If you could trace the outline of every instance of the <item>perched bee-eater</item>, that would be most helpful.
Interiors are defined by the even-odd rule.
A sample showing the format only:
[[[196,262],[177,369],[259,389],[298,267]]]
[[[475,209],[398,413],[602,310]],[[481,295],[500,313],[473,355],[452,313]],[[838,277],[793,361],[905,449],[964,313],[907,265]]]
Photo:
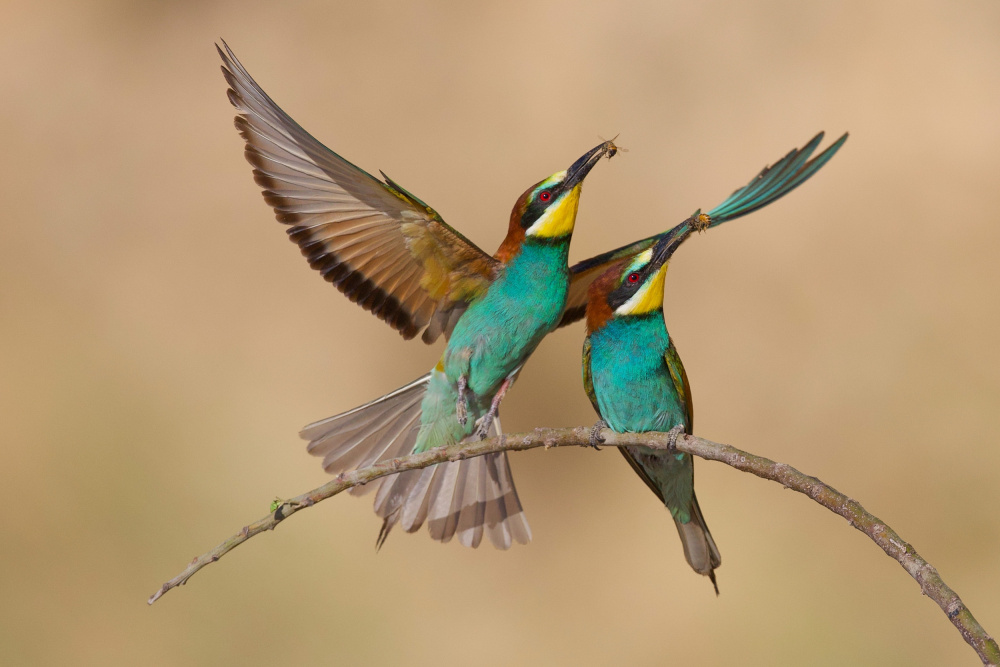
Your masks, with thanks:
[[[586,336],[583,348],[583,378],[585,389],[601,420],[595,427],[593,442],[598,441],[600,428],[606,426],[617,432],[665,431],[675,436],[681,432],[692,433],[693,413],[689,383],[679,356],[665,325],[662,309],[664,281],[669,257],[692,231],[678,226],[648,249],[609,268],[591,284],[586,309]],[[619,448],[634,470],[670,511],[681,539],[686,559],[695,572],[709,576],[718,593],[714,571],[721,564],[721,557],[700,510],[694,491],[693,458],[687,453],[634,446]]]
[[[422,330],[425,343],[444,335],[448,342],[439,363],[425,376],[371,403],[305,427],[302,433],[312,454],[323,457],[324,470],[334,474],[396,457],[500,431],[496,418],[499,402],[542,337],[557,326],[564,312],[569,284],[568,252],[584,179],[601,157],[617,152],[613,142],[605,141],[562,170],[527,189],[512,207],[506,239],[491,257],[444,222],[438,213],[384,175],[384,183],[327,149],[284,113],[252,79],[226,44],[221,53],[231,103],[240,111],[235,123],[246,144],[245,153],[264,196],[312,266],[349,297],[411,339]],[[396,523],[411,533],[427,522],[432,538],[445,542],[456,536],[463,545],[477,547],[485,531],[495,546],[507,549],[513,541],[525,543],[531,538],[504,452],[402,473],[353,491],[378,489],[374,510],[384,520],[377,544],[381,544]]]
[[[601,419],[595,427],[592,445],[596,445],[601,427],[608,426],[618,432],[671,431],[692,433],[693,415],[689,383],[680,358],[666,328],[662,310],[664,280],[669,258],[693,232],[710,228],[752,212],[782,197],[813,175],[838,151],[848,137],[846,133],[815,158],[809,159],[824,137],[822,131],[800,150],[792,150],[774,165],[764,168],[754,179],[707,213],[697,212],[670,230],[573,265],[568,305],[561,324],[570,323],[586,315],[587,334],[583,351],[584,388]],[[722,560],[702,514],[693,489],[693,460],[688,454],[638,447],[620,449],[630,465],[671,512],[683,545],[685,558],[695,571],[710,578],[718,594],[714,571]]]

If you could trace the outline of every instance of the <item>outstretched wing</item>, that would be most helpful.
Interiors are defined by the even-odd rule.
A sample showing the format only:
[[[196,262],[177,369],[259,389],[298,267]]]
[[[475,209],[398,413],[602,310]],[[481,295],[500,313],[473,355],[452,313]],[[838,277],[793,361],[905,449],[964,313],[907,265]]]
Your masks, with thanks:
[[[661,238],[669,234],[685,234],[695,230],[704,230],[746,215],[770,204],[792,191],[807,180],[831,159],[848,138],[847,132],[821,153],[810,160],[811,155],[822,141],[824,133],[820,132],[801,149],[794,149],[773,165],[764,167],[747,185],[735,191],[723,202],[704,215],[700,210],[670,230],[580,262],[570,268],[571,279],[566,308],[560,327],[582,319],[586,309],[587,293],[590,284],[610,266],[623,258],[635,255],[653,246]]]
[[[767,166],[745,186],[735,191],[725,201],[708,212],[710,228],[745,215],[768,205],[792,191],[807,180],[828,162],[846,141],[849,135],[845,133],[820,154],[810,160],[811,155],[822,141],[825,132],[820,132],[801,149],[794,149],[772,166]]]
[[[432,342],[471,298],[485,290],[494,276],[499,263],[445,223],[434,210],[386,177],[384,183],[331,151],[304,130],[269,98],[224,43],[219,49],[230,102],[240,111],[234,123],[246,142],[245,154],[266,202],[273,207],[278,221],[289,226],[288,233],[314,268],[352,300],[377,316],[409,339],[424,329],[424,342]]]

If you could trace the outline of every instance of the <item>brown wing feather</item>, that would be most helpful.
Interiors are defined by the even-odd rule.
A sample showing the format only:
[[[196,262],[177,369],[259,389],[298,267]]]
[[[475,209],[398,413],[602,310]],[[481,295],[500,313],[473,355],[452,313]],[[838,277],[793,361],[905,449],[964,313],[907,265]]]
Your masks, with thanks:
[[[693,433],[693,403],[691,395],[689,381],[679,355],[676,349],[672,338],[671,338],[665,354],[665,361],[678,395],[684,407],[685,413],[685,432],[689,434]]]
[[[274,210],[278,221],[291,227],[287,232],[314,268],[352,300],[392,326],[406,338],[412,338],[435,320],[442,320],[424,333],[426,343],[449,330],[450,313],[486,288],[494,276],[499,263],[445,223],[435,211],[387,178],[385,184],[328,149],[304,130],[267,96],[224,43],[220,49],[230,102],[241,112],[234,123],[246,142],[245,155],[254,168],[254,180],[262,187],[265,200]]]

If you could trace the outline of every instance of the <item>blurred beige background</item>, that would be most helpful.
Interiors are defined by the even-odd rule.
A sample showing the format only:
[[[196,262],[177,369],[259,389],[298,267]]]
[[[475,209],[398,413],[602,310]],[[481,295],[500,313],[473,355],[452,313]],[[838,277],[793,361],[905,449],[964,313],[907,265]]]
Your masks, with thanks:
[[[441,348],[406,342],[311,273],[263,202],[242,155],[213,42],[223,36],[277,103],[324,142],[368,170],[383,169],[490,252],[501,242],[510,206],[521,191],[616,132],[629,153],[599,167],[588,180],[572,254],[576,259],[667,228],[700,207],[709,207],[819,129],[853,134],[843,150],[814,180],[768,209],[693,239],[671,264],[667,318],[693,382],[698,434],[790,463],[848,493],[899,530],[961,595],[987,629],[1000,634],[1000,307],[1000,186],[1000,6],[995,2],[681,2],[206,3],[0,3],[1,226],[0,231],[0,483],[7,505],[0,519],[0,660],[3,664],[244,665],[312,664],[977,664],[973,652],[903,570],[840,518],[774,484],[699,461],[698,496],[724,556],[719,596],[686,566],[668,515],[614,451],[532,451],[512,458],[536,540],[506,553],[433,543],[425,534],[394,534],[377,556],[370,499],[334,498],[249,543],[148,609],[145,598],[193,557],[266,512],[271,498],[304,492],[327,479],[295,435],[299,427],[389,391],[429,369]],[[579,382],[580,326],[546,339],[503,407],[507,431],[595,421]]]

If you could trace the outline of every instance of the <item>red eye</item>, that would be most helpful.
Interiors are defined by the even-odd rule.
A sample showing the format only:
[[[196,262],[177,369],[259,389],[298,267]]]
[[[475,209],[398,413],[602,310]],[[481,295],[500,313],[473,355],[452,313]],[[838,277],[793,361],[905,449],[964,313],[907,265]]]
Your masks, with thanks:
[[[638,282],[640,278],[640,274],[636,272],[635,272],[628,274],[627,280],[628,282],[633,284]]]
[[[545,190],[539,193],[538,197],[540,201],[546,202],[550,201],[551,197],[551,191]]]

